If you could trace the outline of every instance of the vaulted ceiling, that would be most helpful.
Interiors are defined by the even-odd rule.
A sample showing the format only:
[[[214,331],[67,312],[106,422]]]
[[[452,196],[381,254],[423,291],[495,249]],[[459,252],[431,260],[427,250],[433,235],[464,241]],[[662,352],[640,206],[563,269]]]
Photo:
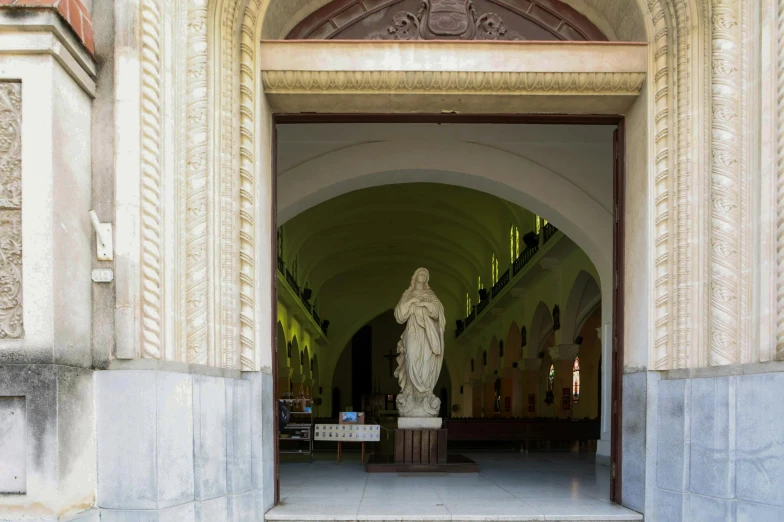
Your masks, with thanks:
[[[319,303],[320,317],[330,320],[330,343],[337,351],[361,325],[396,305],[415,269],[423,265],[431,272],[431,286],[444,304],[450,332],[456,320],[465,316],[466,291],[476,300],[477,280],[480,275],[486,288],[491,286],[491,257],[498,257],[500,272],[504,272],[510,264],[509,226],[517,225],[521,237],[534,228],[535,216],[529,211],[494,195],[454,185],[416,182],[357,188],[313,206],[282,224],[285,262],[290,270],[297,257],[297,280],[301,287],[307,281]],[[329,179],[327,158],[338,151],[347,151],[369,143],[403,140],[425,144],[440,142],[471,143],[505,151],[542,166],[572,183],[609,212],[612,206],[612,128],[600,126],[381,124],[295,124],[278,126],[278,165],[279,187],[290,173],[307,163]],[[407,181],[419,179],[418,172],[407,172]],[[493,161],[487,160],[487,169],[494,169]],[[383,174],[395,180],[395,171]],[[522,166],[520,176],[527,176]]]

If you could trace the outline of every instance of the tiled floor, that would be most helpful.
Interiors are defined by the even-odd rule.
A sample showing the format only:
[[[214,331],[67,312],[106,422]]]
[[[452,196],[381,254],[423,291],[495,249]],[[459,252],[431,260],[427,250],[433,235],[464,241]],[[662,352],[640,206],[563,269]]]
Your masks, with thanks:
[[[609,502],[609,468],[593,464],[593,455],[572,453],[477,453],[468,455],[480,464],[480,472],[471,474],[422,473],[368,474],[360,465],[358,456],[347,454],[342,465],[335,465],[334,455],[322,455],[312,464],[305,462],[281,462],[281,503],[266,514],[266,519],[271,521],[320,520],[459,520],[463,521],[476,520],[563,520],[622,521],[643,520],[639,514]]]

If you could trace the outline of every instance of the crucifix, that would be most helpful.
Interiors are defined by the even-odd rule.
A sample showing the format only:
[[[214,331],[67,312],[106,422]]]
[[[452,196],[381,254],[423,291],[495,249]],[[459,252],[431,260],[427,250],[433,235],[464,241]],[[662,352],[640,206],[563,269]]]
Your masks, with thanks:
[[[389,362],[389,367],[390,377],[394,377],[394,362],[398,355],[397,351],[395,346],[395,348],[391,348],[389,353],[386,355],[384,355],[384,358],[387,358]]]

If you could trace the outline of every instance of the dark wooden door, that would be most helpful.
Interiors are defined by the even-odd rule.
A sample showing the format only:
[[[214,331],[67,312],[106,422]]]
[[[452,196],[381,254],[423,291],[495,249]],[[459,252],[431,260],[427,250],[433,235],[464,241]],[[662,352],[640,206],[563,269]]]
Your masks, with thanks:
[[[621,407],[623,366],[623,349],[622,345],[623,327],[623,289],[624,195],[624,126],[622,120],[614,133],[613,145],[614,171],[613,269],[613,298],[612,341],[611,432],[611,501],[621,504],[622,498],[621,480],[622,446],[622,411]]]

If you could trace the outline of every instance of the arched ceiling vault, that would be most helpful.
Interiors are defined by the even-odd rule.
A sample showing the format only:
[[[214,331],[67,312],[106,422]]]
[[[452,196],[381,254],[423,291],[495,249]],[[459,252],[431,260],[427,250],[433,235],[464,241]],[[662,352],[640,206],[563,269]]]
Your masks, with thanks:
[[[330,200],[312,209],[313,213],[308,215],[312,223],[308,228],[296,227],[286,237],[288,248],[298,251],[314,237],[318,238],[333,228],[341,228],[349,224],[361,224],[369,220],[376,220],[378,214],[386,214],[391,220],[386,222],[403,229],[414,227],[420,229],[435,221],[448,221],[461,228],[463,234],[472,234],[476,240],[482,242],[482,247],[496,250],[506,245],[498,241],[495,229],[498,223],[505,220],[510,223],[518,220],[520,215],[515,213],[514,208],[527,214],[524,209],[497,198],[480,193],[469,199],[461,198],[462,192],[452,190],[451,186],[442,186],[438,189],[440,194],[448,197],[433,199],[429,190],[421,193],[407,191],[404,199],[395,193],[395,187],[388,188],[384,200],[375,201],[372,206],[362,204],[366,196],[362,192],[348,194],[338,201]],[[487,227],[487,218],[492,216],[492,233]],[[477,220],[476,215],[481,215],[483,219]],[[297,216],[292,221],[296,223]]]

